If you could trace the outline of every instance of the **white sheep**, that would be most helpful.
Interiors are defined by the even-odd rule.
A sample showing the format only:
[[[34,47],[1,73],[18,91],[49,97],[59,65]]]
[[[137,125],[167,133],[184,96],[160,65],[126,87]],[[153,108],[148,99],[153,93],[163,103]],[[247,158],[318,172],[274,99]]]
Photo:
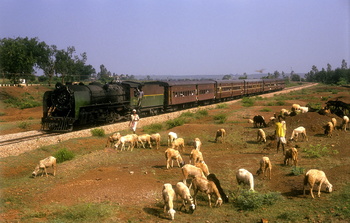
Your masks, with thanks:
[[[184,149],[185,143],[183,138],[179,138],[175,139],[172,143],[172,148],[175,149],[179,150],[181,147],[181,149],[184,153],[185,147]]]
[[[239,169],[236,173],[236,179],[238,184],[248,185],[250,186],[250,190],[254,191],[254,180],[253,176],[248,170],[244,169]]]
[[[202,162],[195,163],[195,166],[199,168],[203,171],[204,175],[207,176],[210,174],[209,169],[207,165],[204,161],[200,161]]]
[[[192,212],[195,210],[196,206],[194,203],[193,197],[191,196],[189,188],[182,182],[178,182],[175,186],[175,192],[178,198],[179,195],[182,200],[182,204],[180,208],[178,208],[179,212],[184,206],[185,210],[186,212],[186,203],[189,203],[190,205],[190,206],[189,210]]]
[[[294,112],[298,110],[300,110],[300,105],[298,104],[293,104],[291,110]]]
[[[314,169],[310,169],[305,175],[304,180],[303,193],[305,196],[305,188],[309,183],[310,189],[310,193],[313,199],[314,197],[313,192],[313,188],[315,184],[318,184],[318,197],[320,197],[321,192],[320,194],[321,187],[323,183],[326,185],[326,191],[330,193],[332,192],[332,187],[333,187],[328,180],[324,172],[320,170]]]
[[[257,141],[259,142],[263,141],[262,142],[266,143],[266,135],[263,129],[259,129],[257,133]]]
[[[222,205],[223,201],[221,196],[214,182],[212,181],[207,180],[205,177],[198,176],[193,179],[193,183],[194,195],[193,194],[195,205],[197,205],[196,197],[198,192],[200,191],[205,193],[208,195],[208,199],[209,207],[212,207],[211,202],[211,197],[214,193],[216,195],[217,199],[215,206],[218,207],[219,207]]]
[[[332,118],[331,121],[333,125],[335,131],[337,129],[336,125],[337,127],[337,119],[336,118]]]
[[[147,143],[152,150],[151,140],[151,136],[148,134],[143,134],[139,136],[138,137],[138,143],[139,141],[144,149],[145,149],[145,144]]]
[[[194,149],[193,149],[190,154],[190,164],[193,163],[193,164],[203,161],[203,157],[202,152],[198,151],[200,150]]]
[[[195,138],[194,141],[194,145],[196,150],[200,150],[200,149],[202,145],[201,140],[199,138]]]
[[[131,151],[133,151],[133,147],[134,149],[136,142],[137,144],[137,138],[135,138],[134,134],[130,134],[120,137],[119,141],[115,144],[115,148],[117,149],[121,143],[121,151],[125,150],[125,144],[128,143],[129,145],[127,149],[128,151],[131,147]]]
[[[264,176],[265,178],[267,175],[267,171],[269,174],[269,178],[271,181],[271,175],[272,165],[269,158],[267,157],[262,157],[262,159],[260,161],[260,168],[256,171],[257,175],[260,175],[262,173]]]
[[[172,161],[171,167],[173,167],[173,163],[175,159],[177,161],[178,167],[180,167],[184,165],[183,159],[182,158],[178,150],[172,149],[173,148],[168,148],[165,152],[166,164],[166,168],[169,169],[170,167],[170,161]]]
[[[162,195],[164,202],[164,213],[168,213],[172,220],[174,220],[174,217],[176,212],[174,209],[174,203],[173,205],[175,198],[176,200],[176,195],[174,190],[171,184],[167,183],[163,185]]]
[[[53,173],[54,177],[56,174],[56,158],[52,156],[50,156],[44,159],[39,161],[39,163],[35,168],[32,174],[33,177],[35,177],[39,174],[37,173],[44,171],[46,175],[46,177],[48,177],[47,170],[48,167],[52,167],[54,172]],[[43,175],[44,174],[40,175],[43,176]]]
[[[289,110],[285,109],[281,109],[280,114],[280,115],[284,117],[285,116],[289,116],[291,112]]]
[[[183,183],[187,185],[186,182],[186,181],[189,177],[193,178],[197,176],[199,176],[206,177],[201,168],[195,166],[190,164],[187,164],[182,167],[183,179]],[[191,187],[192,183],[191,183],[190,187]]]
[[[302,113],[307,113],[309,109],[308,107],[304,107],[300,106],[299,109],[301,112]]]
[[[104,147],[108,147],[109,143],[111,147],[112,146],[115,145],[116,141],[117,143],[121,137],[121,135],[118,131],[117,133],[115,133],[107,138],[106,146]]]
[[[290,140],[292,140],[294,139],[296,142],[299,134],[301,134],[306,141],[308,141],[308,138],[306,134],[306,129],[303,127],[301,126],[293,130]]]
[[[160,145],[161,137],[159,133],[154,133],[156,134],[152,134],[150,140],[152,141],[150,142],[155,142],[157,150],[158,148],[159,150]]]
[[[248,123],[253,124],[255,122],[251,119],[248,119]]]
[[[285,154],[284,163],[286,165],[290,165],[290,160],[292,161],[294,166],[296,166],[298,161],[298,150],[295,148],[289,148],[291,149],[287,149]]]
[[[221,142],[225,142],[226,133],[225,129],[222,128],[222,129],[217,130],[215,140],[215,142],[218,142],[218,138],[221,138]]]
[[[349,123],[349,117],[347,116],[343,116],[342,125],[342,130],[347,131],[347,127]]]
[[[174,140],[178,138],[177,134],[173,132],[169,132],[168,135],[168,146],[170,146],[173,142]]]

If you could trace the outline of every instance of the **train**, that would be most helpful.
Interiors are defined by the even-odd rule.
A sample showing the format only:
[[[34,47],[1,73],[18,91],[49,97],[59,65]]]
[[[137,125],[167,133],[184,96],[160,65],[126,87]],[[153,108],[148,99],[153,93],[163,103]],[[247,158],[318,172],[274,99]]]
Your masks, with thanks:
[[[163,113],[228,101],[234,99],[256,95],[281,90],[285,88],[285,81],[282,79],[244,79],[240,80],[212,80],[190,81],[150,81],[146,82],[128,81],[117,82],[113,81],[109,83],[103,84],[96,82],[92,82],[88,84],[78,83],[56,83],[54,90],[45,92],[43,98],[43,105],[42,130],[54,132],[68,132],[79,126],[95,125],[103,123],[110,124],[120,121],[129,119],[131,110],[136,109],[140,117],[153,116]]]

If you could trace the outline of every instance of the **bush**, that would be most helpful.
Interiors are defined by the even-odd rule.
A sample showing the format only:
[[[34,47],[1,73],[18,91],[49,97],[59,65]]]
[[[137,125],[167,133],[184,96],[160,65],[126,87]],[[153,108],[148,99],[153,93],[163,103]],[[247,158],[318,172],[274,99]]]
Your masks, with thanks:
[[[298,176],[304,174],[305,170],[305,168],[301,167],[293,167],[291,171],[291,175],[296,176]]]
[[[178,117],[180,118],[176,118],[172,120],[168,120],[166,123],[167,129],[169,129],[179,126],[181,126],[186,123],[186,120],[184,118]]]
[[[75,156],[75,154],[71,151],[70,151],[65,148],[58,150],[53,156],[56,158],[57,162],[57,163],[61,163],[65,161],[72,160]]]
[[[149,132],[147,133],[153,134],[161,131],[163,127],[162,124],[157,123],[155,124],[148,125],[143,127],[144,132]]]
[[[234,200],[234,205],[238,208],[242,210],[252,210],[260,208],[264,205],[274,205],[277,200],[281,199],[281,194],[276,192],[272,192],[264,194],[259,194],[258,192],[247,190],[241,190],[236,197],[233,194]]]
[[[22,129],[28,129],[30,127],[30,123],[26,122],[23,122],[19,123],[18,127]]]
[[[338,151],[336,150],[329,150],[327,146],[319,144],[315,145],[310,144],[309,147],[305,148],[304,148],[303,152],[305,152],[307,158],[318,158],[329,155],[330,154],[338,154]]]
[[[250,107],[254,105],[255,104],[255,100],[253,98],[247,97],[243,97],[241,101],[243,106],[246,107]]]
[[[198,119],[202,118],[203,117],[208,116],[208,110],[204,109],[202,109],[198,110],[195,114],[195,118]]]
[[[273,110],[269,108],[264,108],[259,111],[264,112],[271,112]]]
[[[223,103],[219,104],[215,107],[218,109],[223,109],[228,108],[228,105],[226,103]]]
[[[214,116],[214,120],[215,120],[217,124],[222,124],[226,122],[227,118],[227,114],[218,114]]]
[[[100,129],[96,128],[97,129],[92,129],[91,132],[92,136],[103,137],[105,136],[105,132],[104,129]]]

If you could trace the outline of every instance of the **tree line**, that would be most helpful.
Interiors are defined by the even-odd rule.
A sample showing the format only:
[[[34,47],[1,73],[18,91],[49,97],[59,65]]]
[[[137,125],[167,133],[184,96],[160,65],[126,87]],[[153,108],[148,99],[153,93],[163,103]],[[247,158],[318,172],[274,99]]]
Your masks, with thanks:
[[[28,81],[35,81],[35,70],[40,69],[44,72],[44,76],[38,78],[42,81],[46,81],[50,84],[59,78],[61,82],[87,81],[95,78],[103,82],[107,82],[111,80],[135,80],[134,75],[123,74],[119,75],[112,73],[102,64],[97,74],[92,65],[86,64],[87,58],[86,52],[77,54],[74,46],[70,46],[65,49],[58,49],[56,45],[49,45],[37,38],[18,37],[16,38],[6,38],[0,39],[0,72],[3,78],[9,79],[11,83],[18,84],[22,78]],[[322,68],[320,72],[314,64],[310,71],[302,77],[292,71],[289,76],[282,72],[275,71],[273,74],[269,73],[262,79],[281,78],[288,79],[292,81],[299,81],[316,82],[328,84],[335,84],[342,85],[350,83],[350,71],[345,60],[342,60],[341,67],[333,70],[331,65],[327,63],[327,69]],[[231,79],[233,75],[224,75],[223,79]],[[245,73],[240,79],[247,79],[248,75]],[[146,79],[151,79],[148,75]]]

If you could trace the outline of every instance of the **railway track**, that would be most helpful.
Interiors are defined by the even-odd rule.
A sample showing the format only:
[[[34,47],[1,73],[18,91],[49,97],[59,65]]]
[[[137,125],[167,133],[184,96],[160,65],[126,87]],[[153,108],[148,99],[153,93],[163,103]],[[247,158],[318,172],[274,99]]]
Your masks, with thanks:
[[[32,140],[37,140],[37,139],[46,137],[55,136],[60,134],[62,133],[50,133],[39,131],[27,131],[29,132],[11,134],[5,135],[0,136],[0,147],[19,143]]]

